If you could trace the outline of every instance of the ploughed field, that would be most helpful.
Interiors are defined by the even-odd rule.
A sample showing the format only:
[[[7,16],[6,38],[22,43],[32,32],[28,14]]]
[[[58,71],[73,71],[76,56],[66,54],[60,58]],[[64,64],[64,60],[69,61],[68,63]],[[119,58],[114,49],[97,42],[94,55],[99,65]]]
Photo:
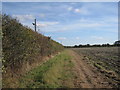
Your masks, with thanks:
[[[119,87],[120,83],[120,69],[119,71],[120,67],[120,60],[119,56],[120,54],[118,49],[120,49],[120,48],[116,47],[93,47],[89,48],[73,48],[72,50],[78,53],[78,54],[83,56],[85,61],[87,61],[87,63],[92,64],[90,65],[94,67],[104,75],[105,75],[105,76],[109,81],[112,86],[113,84],[113,87]]]

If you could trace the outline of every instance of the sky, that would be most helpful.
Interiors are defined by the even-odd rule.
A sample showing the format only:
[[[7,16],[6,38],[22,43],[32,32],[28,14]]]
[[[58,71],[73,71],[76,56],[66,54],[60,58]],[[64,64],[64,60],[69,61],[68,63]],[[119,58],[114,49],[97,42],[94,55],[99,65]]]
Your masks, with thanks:
[[[37,19],[37,32],[40,33],[44,34],[46,36],[51,36],[53,40],[54,40],[67,46],[67,45],[72,46],[70,45],[89,44],[103,44],[108,43],[113,44],[117,39],[118,41],[118,3],[116,2],[3,2],[2,5],[2,12],[10,15],[15,18],[17,18],[23,25],[27,25],[28,26],[34,30],[34,26],[31,24],[33,23],[35,18]]]
[[[33,0],[35,1],[31,0],[0,0],[3,2],[119,2],[119,0]]]

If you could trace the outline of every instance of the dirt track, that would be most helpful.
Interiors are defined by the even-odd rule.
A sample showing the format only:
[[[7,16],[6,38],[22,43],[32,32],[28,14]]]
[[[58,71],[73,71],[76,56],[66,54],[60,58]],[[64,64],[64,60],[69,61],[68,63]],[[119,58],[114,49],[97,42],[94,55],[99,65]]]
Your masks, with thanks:
[[[76,51],[70,50],[69,49],[69,54],[74,57],[73,58],[72,60],[75,66],[74,71],[76,75],[75,79],[74,80],[74,84],[76,88],[111,88],[111,87],[107,81],[106,77],[99,72],[93,67],[88,64],[90,63],[85,62],[87,61],[82,58],[84,58],[83,55],[80,55],[75,52]]]

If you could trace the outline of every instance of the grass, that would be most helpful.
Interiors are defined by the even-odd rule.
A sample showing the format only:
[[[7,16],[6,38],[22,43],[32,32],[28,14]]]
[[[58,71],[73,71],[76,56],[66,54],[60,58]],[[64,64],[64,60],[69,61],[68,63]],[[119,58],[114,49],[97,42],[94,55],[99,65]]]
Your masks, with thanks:
[[[60,54],[49,60],[47,62],[40,66],[32,70],[25,75],[20,79],[20,83],[19,87],[24,88],[59,88],[66,87],[70,88],[68,87],[73,87],[72,77],[74,77],[74,74],[72,72],[72,67],[74,66],[72,62],[71,61],[72,57],[68,55],[67,56],[67,52],[66,50],[64,51]]]

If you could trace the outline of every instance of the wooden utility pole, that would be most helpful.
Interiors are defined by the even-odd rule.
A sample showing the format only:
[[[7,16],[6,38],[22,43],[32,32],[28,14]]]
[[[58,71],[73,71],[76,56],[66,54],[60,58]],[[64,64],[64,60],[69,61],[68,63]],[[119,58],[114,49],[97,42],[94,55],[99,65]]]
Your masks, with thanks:
[[[31,23],[33,24],[35,28],[35,33],[36,31],[36,18],[34,22],[35,23]]]
[[[36,31],[36,18],[35,20],[35,33]]]

